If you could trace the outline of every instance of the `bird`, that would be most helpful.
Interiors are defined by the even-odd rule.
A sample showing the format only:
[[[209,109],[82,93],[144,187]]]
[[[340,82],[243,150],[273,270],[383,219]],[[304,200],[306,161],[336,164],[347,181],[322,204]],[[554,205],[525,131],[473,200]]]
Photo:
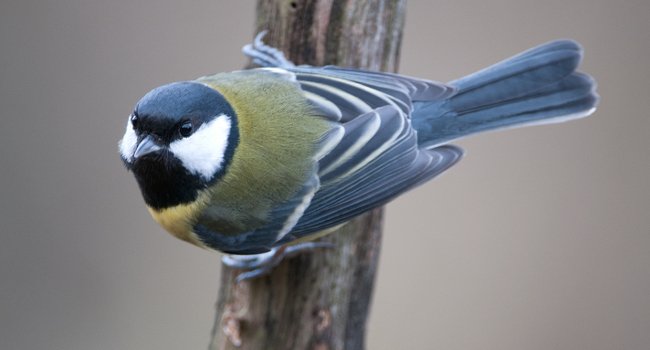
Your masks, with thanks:
[[[463,150],[450,142],[478,133],[524,126],[556,123],[588,116],[595,111],[599,99],[594,78],[577,70],[583,55],[583,48],[573,40],[556,40],[533,48],[470,75],[445,83],[390,73],[334,66],[319,67],[293,64],[278,50],[265,44],[263,31],[242,51],[261,67],[216,74],[160,86],[144,94],[128,117],[125,134],[119,142],[119,152],[126,169],[133,173],[149,212],[155,221],[177,238],[198,246],[227,253],[223,260],[231,266],[252,270],[245,278],[261,275],[285,256],[328,245],[312,241],[359,215],[379,206],[443,173],[462,158]]]

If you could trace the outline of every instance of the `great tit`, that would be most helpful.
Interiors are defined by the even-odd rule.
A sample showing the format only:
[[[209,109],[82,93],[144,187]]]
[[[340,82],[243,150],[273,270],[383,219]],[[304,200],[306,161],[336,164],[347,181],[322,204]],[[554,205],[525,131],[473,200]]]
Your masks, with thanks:
[[[338,226],[360,214],[384,204],[399,195],[434,178],[461,159],[463,151],[449,142],[475,133],[514,127],[552,123],[588,116],[594,111],[598,100],[593,78],[575,71],[582,57],[582,48],[575,42],[567,40],[554,41],[529,50],[478,72],[446,84],[394,74],[331,66],[319,67],[293,65],[277,50],[265,45],[260,36],[243,50],[257,63],[265,67],[206,76],[192,81],[176,82],[153,89],[137,103],[127,122],[125,134],[119,144],[120,157],[136,179],[150,213],[161,226],[178,238],[199,246],[237,255],[267,254],[286,244]]]

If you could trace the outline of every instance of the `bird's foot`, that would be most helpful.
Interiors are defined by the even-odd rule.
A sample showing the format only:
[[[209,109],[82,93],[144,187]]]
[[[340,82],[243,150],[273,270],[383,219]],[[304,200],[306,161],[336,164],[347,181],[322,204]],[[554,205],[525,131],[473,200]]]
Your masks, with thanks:
[[[334,244],[327,242],[307,242],[290,245],[285,245],[275,248],[265,253],[250,255],[224,255],[222,261],[226,266],[237,269],[248,270],[239,274],[236,278],[236,283],[246,280],[266,275],[270,273],[274,267],[286,258],[290,258],[302,253],[311,252],[317,249],[328,248],[334,248]]]
[[[266,45],[262,39],[269,31],[265,30],[257,34],[252,44],[247,44],[242,48],[242,52],[253,60],[254,63],[264,67],[273,67],[288,68],[295,67],[295,64],[286,58],[282,52],[276,48]]]

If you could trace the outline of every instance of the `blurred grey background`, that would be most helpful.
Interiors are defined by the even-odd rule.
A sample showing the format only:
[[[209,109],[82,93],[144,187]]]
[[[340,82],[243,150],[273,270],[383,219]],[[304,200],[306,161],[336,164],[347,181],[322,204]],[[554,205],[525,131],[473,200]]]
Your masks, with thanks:
[[[383,250],[369,331],[369,349],[649,349],[650,345],[650,91],[650,1],[460,0],[420,1],[409,1],[400,72],[442,81],[454,79],[545,41],[566,37],[578,39],[587,50],[582,69],[597,77],[603,102],[594,117],[575,122],[482,135],[459,142],[469,152],[463,161],[443,176],[388,205]],[[139,97],[158,84],[241,68],[244,62],[239,48],[253,37],[254,3],[250,1],[103,1],[69,0],[45,1],[5,0],[0,5],[0,201],[0,349],[206,349],[218,284],[219,255],[175,240],[149,218],[135,183],[118,158],[117,145],[130,110]]]

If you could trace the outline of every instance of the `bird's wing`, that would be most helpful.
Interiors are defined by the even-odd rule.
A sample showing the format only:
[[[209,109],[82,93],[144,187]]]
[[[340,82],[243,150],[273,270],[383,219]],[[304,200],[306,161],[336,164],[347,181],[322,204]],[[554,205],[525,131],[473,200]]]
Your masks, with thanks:
[[[318,157],[318,170],[319,188],[291,231],[280,239],[279,244],[340,224],[366,211],[384,204],[400,194],[428,180],[444,171],[461,158],[462,150],[454,146],[446,146],[429,150],[419,149],[416,135],[409,117],[413,101],[433,101],[446,98],[455,92],[453,88],[439,83],[387,73],[365,71],[331,66],[320,68],[302,66],[285,69],[294,75],[305,95],[321,116],[328,118],[335,126],[327,150],[322,157]]]
[[[418,148],[416,132],[410,127],[410,121],[399,108],[390,105],[375,109],[343,124],[344,135],[329,153],[319,160],[318,176],[320,181],[320,187],[290,233],[281,239],[279,243],[284,243],[328,228],[344,222],[364,212],[384,204],[404,192],[428,180],[446,170],[461,158],[463,150],[454,146],[443,146],[428,150]]]

